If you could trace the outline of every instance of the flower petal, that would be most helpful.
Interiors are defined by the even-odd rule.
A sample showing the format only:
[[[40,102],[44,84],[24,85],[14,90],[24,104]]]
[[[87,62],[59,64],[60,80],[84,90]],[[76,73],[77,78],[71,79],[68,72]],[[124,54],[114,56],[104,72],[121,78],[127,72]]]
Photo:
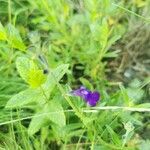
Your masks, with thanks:
[[[97,102],[95,101],[88,101],[87,103],[88,105],[94,107],[92,106],[96,106]]]
[[[96,91],[92,92],[88,90],[83,86],[82,85],[79,89],[71,91],[71,93],[72,95],[82,97],[86,102],[88,104],[91,106],[95,106],[100,98],[100,96],[99,92]]]
[[[95,106],[97,103],[100,97],[100,96],[99,92],[96,91],[94,92],[89,93],[87,97],[86,98],[87,103],[91,106]]]
[[[79,96],[85,99],[86,95],[88,95],[90,91],[85,88],[86,87],[81,86],[79,89],[71,91],[71,95],[72,94],[76,96]]]

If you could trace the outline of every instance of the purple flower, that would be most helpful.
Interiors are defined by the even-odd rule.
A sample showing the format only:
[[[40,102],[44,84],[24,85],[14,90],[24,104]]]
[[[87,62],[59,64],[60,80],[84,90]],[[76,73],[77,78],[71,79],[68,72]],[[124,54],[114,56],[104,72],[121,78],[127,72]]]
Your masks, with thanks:
[[[92,106],[96,106],[96,105],[100,98],[100,96],[99,92],[95,91],[93,91],[93,92],[89,90],[82,86],[79,88],[79,89],[71,91],[71,94],[77,96],[81,97],[85,100],[88,105]]]

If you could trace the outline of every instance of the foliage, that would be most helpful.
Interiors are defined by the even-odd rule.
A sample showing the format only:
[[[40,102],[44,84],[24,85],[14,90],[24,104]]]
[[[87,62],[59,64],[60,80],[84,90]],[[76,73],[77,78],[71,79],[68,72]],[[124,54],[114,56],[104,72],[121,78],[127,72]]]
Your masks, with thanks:
[[[0,0],[0,80],[0,127],[0,149],[23,150],[36,149],[36,150],[59,149],[79,149],[106,150],[110,149],[115,150],[119,149],[122,150],[147,150],[150,144],[149,139],[150,126],[149,125],[150,109],[149,99],[149,73],[146,69],[148,65],[146,64],[144,68],[140,73],[140,77],[130,71],[133,68],[138,69],[127,58],[124,49],[133,57],[133,61],[138,63],[137,48],[136,36],[130,37],[130,25],[132,21],[142,21],[145,25],[149,24],[149,20],[146,13],[149,8],[150,4],[148,0],[119,1],[115,0],[47,0],[26,1],[18,0],[10,1]],[[95,107],[89,107],[81,98],[70,95],[70,91],[80,86],[84,85],[87,89],[100,92],[100,100]],[[148,32],[142,41],[140,45],[148,41]],[[125,38],[129,39],[132,38],[133,42],[129,44]],[[126,69],[124,64],[131,65],[131,68]],[[143,27],[142,32],[149,29]],[[135,50],[132,56],[130,50]],[[143,51],[149,50],[147,46]],[[144,62],[145,56],[144,55],[142,60]],[[121,74],[121,79],[117,76]],[[121,71],[125,68],[124,72]]]

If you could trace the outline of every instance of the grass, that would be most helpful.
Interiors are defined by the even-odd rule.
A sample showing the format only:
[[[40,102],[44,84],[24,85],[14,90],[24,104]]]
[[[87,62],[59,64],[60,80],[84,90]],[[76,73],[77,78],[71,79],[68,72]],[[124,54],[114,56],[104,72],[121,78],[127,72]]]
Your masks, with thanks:
[[[99,150],[142,150],[148,150],[150,145],[150,126],[149,122],[150,114],[149,91],[149,43],[149,31],[148,27],[149,23],[148,11],[150,6],[149,0],[118,1],[116,0],[66,0],[55,0],[50,1],[46,0],[27,1],[17,0],[0,0],[0,81],[0,149],[9,150],[46,150],[50,149],[55,150],[60,149],[65,150],[69,149],[74,150],[84,149]],[[82,85],[93,91],[95,90],[100,92],[100,100],[95,107],[88,106],[80,97],[72,96],[68,93],[73,89],[76,89]]]

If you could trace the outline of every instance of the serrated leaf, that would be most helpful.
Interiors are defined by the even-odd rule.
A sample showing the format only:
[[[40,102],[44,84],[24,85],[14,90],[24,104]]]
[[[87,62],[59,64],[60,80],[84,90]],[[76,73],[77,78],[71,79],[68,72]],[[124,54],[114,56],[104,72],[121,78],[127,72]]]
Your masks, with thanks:
[[[38,87],[43,84],[46,80],[46,76],[43,74],[43,70],[41,70],[37,69],[39,70],[32,69],[34,70],[29,70],[28,77],[28,81],[27,81],[32,88],[34,88]]]
[[[16,66],[19,73],[22,79],[24,79],[27,83],[28,79],[28,73],[31,67],[30,66],[30,60],[26,57],[18,57],[16,61]]]
[[[50,119],[49,121],[48,118],[45,113],[47,113],[43,111],[39,111],[39,112],[35,114],[30,123],[28,130],[29,135],[32,135],[40,130],[40,128],[44,127],[45,126],[49,123],[50,123]]]
[[[26,48],[25,44],[24,44],[22,39],[18,31],[12,24],[8,24],[7,26],[7,30],[8,40],[9,44],[14,48],[18,49],[22,51],[25,51],[26,49]]]
[[[50,114],[49,113],[48,117],[51,121],[55,123],[61,127],[65,126],[66,124],[66,120],[65,115],[63,109],[61,105],[58,101],[58,99],[50,101],[48,105],[47,106],[48,108],[47,109],[49,110]]]
[[[48,125],[46,124],[51,122],[49,121],[51,121],[56,124],[60,126],[61,127],[65,126],[66,122],[65,113],[64,115],[63,109],[60,103],[56,100],[54,100],[50,101],[47,105],[46,103],[45,105],[40,112],[36,113],[29,126],[28,132],[31,136],[32,135],[38,131],[40,130],[40,128],[46,125]],[[36,117],[37,116],[39,117]]]
[[[28,89],[26,90],[25,90],[15,95],[7,102],[6,107],[7,108],[9,108],[20,107],[33,102],[38,101],[42,99],[44,99],[44,97],[41,91],[40,90]]]
[[[28,83],[32,86],[30,87],[37,87],[37,86],[42,84],[43,82],[44,84],[45,78],[45,77],[41,69],[40,71],[37,66],[33,61],[26,57],[18,57],[16,61],[16,66],[19,73],[22,78],[23,79]]]

